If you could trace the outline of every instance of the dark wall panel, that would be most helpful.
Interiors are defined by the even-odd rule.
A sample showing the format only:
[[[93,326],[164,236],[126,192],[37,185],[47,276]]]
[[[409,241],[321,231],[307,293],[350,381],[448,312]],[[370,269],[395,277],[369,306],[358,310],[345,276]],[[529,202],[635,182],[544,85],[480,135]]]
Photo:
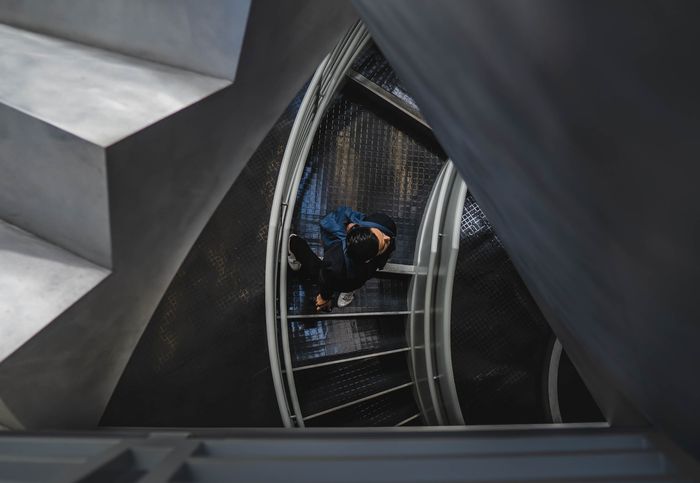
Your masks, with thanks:
[[[456,389],[465,422],[471,424],[550,423],[543,381],[552,331],[531,296],[496,234],[473,195],[468,193],[461,219],[459,249],[453,287],[454,293],[451,310],[451,353]]]
[[[270,370],[266,337],[264,298],[265,256],[270,209],[281,160],[304,90],[292,102],[263,141],[217,209],[178,271],[142,336],[112,397],[102,420],[104,426],[281,426]]]
[[[607,417],[616,423],[635,421],[633,406],[639,409],[651,422],[700,454],[700,385],[696,384],[700,355],[700,306],[696,301],[700,277],[700,204],[697,200],[697,181],[700,176],[700,69],[697,63],[699,2],[691,1],[637,1],[591,2],[586,0],[480,1],[354,0],[373,37],[416,100],[443,147],[458,166],[569,355],[593,389]]]

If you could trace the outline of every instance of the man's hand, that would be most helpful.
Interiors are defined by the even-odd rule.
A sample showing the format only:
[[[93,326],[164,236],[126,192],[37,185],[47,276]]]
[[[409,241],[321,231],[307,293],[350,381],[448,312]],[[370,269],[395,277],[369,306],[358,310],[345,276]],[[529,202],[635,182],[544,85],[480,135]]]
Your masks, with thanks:
[[[346,233],[348,233],[353,227],[357,225],[356,223],[348,223],[345,228]]]
[[[315,301],[316,305],[316,311],[319,312],[331,312],[332,308],[332,300],[330,299],[326,300],[320,295],[322,294],[318,294]]]

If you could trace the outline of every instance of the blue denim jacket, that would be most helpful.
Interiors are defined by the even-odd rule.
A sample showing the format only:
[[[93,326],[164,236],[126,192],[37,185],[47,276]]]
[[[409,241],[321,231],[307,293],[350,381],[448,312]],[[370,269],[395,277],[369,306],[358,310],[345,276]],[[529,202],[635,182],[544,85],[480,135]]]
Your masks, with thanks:
[[[360,212],[352,210],[350,207],[342,206],[329,213],[320,221],[322,239],[325,250],[333,244],[339,241],[343,244],[343,249],[345,249],[346,235],[346,225],[350,223],[355,223],[362,227],[377,228],[392,238],[396,235],[387,227],[370,221],[365,221],[366,215]]]
[[[334,292],[339,291],[347,292],[358,289],[379,269],[383,268],[393,250],[395,234],[394,230],[379,223],[366,220],[367,216],[348,207],[342,206],[329,213],[320,221],[322,241],[324,248],[324,258],[320,275],[321,283],[320,292],[324,299],[332,297]],[[350,223],[356,223],[361,226],[371,228],[377,228],[393,239],[389,251],[367,263],[359,264],[351,260],[345,252],[347,235],[345,226]]]

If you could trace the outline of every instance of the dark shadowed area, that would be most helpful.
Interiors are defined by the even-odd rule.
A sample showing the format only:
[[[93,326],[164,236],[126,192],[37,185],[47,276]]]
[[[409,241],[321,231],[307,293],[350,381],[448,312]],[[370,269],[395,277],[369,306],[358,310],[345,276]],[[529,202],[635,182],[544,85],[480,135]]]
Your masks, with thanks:
[[[700,394],[697,378],[700,308],[696,300],[699,280],[700,206],[696,199],[700,149],[700,70],[697,61],[699,3],[691,1],[643,1],[589,2],[584,0],[515,2],[399,1],[354,1],[375,40],[422,109],[442,146],[456,163],[511,256],[533,296],[596,397],[608,421],[636,423],[635,407],[660,429],[700,455],[700,420],[697,416]]]

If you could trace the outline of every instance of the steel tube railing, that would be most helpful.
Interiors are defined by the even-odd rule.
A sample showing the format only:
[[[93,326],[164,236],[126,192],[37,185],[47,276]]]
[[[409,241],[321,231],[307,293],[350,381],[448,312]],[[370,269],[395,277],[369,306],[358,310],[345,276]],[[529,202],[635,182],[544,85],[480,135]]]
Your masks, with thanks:
[[[309,151],[323,114],[345,78],[345,72],[370,38],[364,26],[358,22],[328,55],[318,68],[308,87],[290,134],[281,165],[270,216],[266,260],[265,294],[267,339],[274,387],[283,424],[287,427],[296,426],[304,427],[304,422],[295,385],[293,364],[291,358],[287,312],[287,264],[286,260],[287,244],[298,187]],[[278,323],[280,328],[282,356],[280,361],[280,345],[277,334]],[[290,399],[286,395],[284,383],[285,377]]]

